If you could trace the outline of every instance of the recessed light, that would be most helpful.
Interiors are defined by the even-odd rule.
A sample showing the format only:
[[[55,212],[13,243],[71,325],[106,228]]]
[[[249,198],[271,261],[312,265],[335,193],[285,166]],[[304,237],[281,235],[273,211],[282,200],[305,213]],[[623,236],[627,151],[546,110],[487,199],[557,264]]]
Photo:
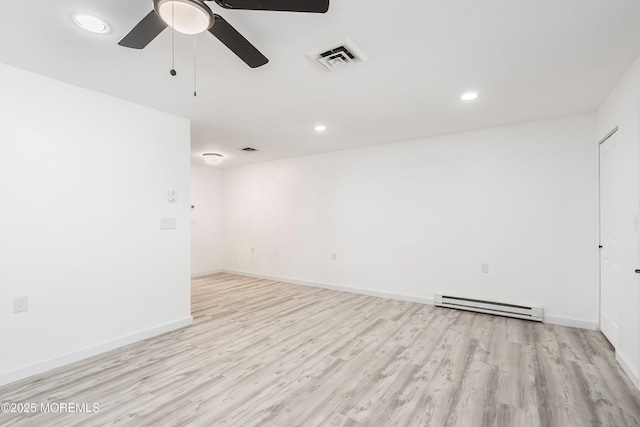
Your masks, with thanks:
[[[326,130],[326,126],[324,125],[316,125],[314,129],[319,132],[322,132]]]
[[[73,21],[81,28],[87,31],[94,33],[103,34],[109,32],[110,29],[108,25],[101,19],[91,15],[81,14],[77,14],[73,16]]]
[[[475,92],[469,92],[467,93],[466,93],[461,96],[461,100],[468,101],[476,99],[478,96],[479,95]]]

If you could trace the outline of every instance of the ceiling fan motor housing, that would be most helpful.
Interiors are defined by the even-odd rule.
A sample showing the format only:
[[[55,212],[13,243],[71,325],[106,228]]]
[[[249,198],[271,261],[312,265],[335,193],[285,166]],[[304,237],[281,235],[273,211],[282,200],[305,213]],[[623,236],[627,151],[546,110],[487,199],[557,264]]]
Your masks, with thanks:
[[[179,32],[186,34],[198,34],[208,30],[214,25],[214,15],[210,8],[201,0],[153,0],[154,9],[166,24]]]

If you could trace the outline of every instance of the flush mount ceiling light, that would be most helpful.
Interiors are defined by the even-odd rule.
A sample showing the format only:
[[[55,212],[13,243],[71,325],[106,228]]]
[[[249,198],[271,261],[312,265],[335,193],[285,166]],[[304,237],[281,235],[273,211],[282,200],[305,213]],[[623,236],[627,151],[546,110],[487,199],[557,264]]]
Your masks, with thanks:
[[[466,101],[474,100],[478,97],[478,93],[474,92],[469,92],[467,93],[466,93],[461,96],[461,100]]]
[[[326,126],[324,125],[319,124],[314,127],[315,131],[320,132],[322,132],[326,130]]]
[[[77,14],[73,16],[73,20],[76,25],[85,30],[93,33],[102,34],[109,32],[110,28],[105,22],[95,16],[83,14]]]
[[[165,23],[179,32],[192,35],[201,33],[212,27],[214,20],[213,14],[209,7],[199,0],[154,0],[154,7],[157,12]]]
[[[203,156],[204,160],[209,164],[214,165],[221,163],[222,159],[223,159],[223,155],[218,153],[204,153]]]

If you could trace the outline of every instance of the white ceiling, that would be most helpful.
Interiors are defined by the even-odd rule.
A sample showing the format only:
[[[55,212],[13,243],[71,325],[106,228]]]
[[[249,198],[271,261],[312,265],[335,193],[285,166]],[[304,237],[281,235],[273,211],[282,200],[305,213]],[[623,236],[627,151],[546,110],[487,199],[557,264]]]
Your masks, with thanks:
[[[267,65],[251,70],[208,32],[197,36],[197,97],[193,97],[193,37],[176,34],[176,77],[171,77],[171,33],[167,29],[144,50],[125,49],[116,44],[151,8],[151,0],[96,0],[2,1],[6,4],[0,17],[0,62],[191,119],[193,163],[202,163],[200,153],[212,151],[224,154],[223,167],[329,151],[586,112],[595,111],[640,50],[640,0],[411,0],[399,1],[363,0],[331,0],[328,14],[315,14],[226,10],[209,1],[211,9],[225,18],[270,60]],[[308,51],[331,46],[349,36],[371,59],[330,74],[305,56]],[[72,25],[71,16],[79,12],[94,14],[106,20],[113,30],[107,35],[92,35]],[[474,102],[461,102],[460,95],[467,90],[479,91],[480,97]],[[312,129],[319,121],[327,125],[327,131],[319,135]],[[261,150],[252,154],[239,151],[248,145]]]

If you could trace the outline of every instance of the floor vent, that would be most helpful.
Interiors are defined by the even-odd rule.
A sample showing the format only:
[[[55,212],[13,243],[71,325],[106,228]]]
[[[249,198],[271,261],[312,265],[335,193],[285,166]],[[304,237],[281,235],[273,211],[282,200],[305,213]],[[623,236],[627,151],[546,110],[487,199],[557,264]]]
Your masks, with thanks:
[[[332,47],[320,49],[309,52],[306,55],[314,61],[323,66],[326,71],[333,71],[345,67],[360,61],[364,62],[368,60],[368,58],[355,44],[351,39],[347,38],[332,46]]]
[[[434,300],[436,306],[452,308],[510,317],[543,322],[543,311],[542,307],[528,306],[499,302],[475,299],[436,294]]]

